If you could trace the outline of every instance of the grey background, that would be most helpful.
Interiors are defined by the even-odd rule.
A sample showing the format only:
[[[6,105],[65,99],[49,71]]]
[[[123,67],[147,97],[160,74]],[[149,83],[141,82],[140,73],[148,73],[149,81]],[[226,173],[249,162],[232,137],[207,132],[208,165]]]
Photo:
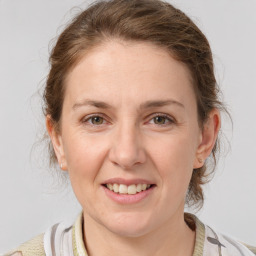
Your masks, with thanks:
[[[62,31],[62,25],[76,13],[77,9],[69,10],[75,6],[86,7],[86,2],[79,0],[63,0],[59,1],[45,0],[0,0],[0,140],[0,246],[0,253],[8,250],[44,231],[51,225],[65,219],[72,221],[79,212],[80,208],[69,186],[65,189],[61,189],[56,183],[47,170],[45,150],[41,147],[34,147],[44,132],[44,124],[38,91],[43,86],[48,69],[48,53],[49,41]],[[228,154],[222,154],[214,180],[205,187],[206,199],[204,207],[198,214],[201,219],[218,230],[250,244],[256,245],[256,183],[255,159],[256,155],[256,100],[256,28],[256,0],[177,0],[169,2],[174,3],[190,16],[206,34],[212,46],[216,68],[216,75],[224,94],[224,99],[227,103],[233,118],[234,125],[233,132],[229,120],[223,120],[223,130],[230,143],[231,149]]]

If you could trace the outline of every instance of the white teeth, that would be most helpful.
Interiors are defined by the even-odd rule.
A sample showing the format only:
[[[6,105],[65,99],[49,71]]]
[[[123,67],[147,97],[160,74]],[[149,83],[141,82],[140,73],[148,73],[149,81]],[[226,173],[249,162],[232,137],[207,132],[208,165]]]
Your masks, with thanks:
[[[138,192],[141,192],[142,190],[142,185],[140,184],[138,184],[136,188],[137,193]]]
[[[147,184],[142,184],[142,189],[143,191],[146,190],[147,186]]]
[[[122,184],[120,184],[119,187],[119,193],[122,194],[127,194],[128,188],[126,185]]]
[[[108,183],[110,184],[106,184],[106,187],[110,190],[116,192],[114,193],[124,194],[128,194],[133,195],[142,191],[144,191],[149,188],[150,188],[151,185],[149,184],[133,184],[128,186],[124,184],[112,184]]]
[[[137,190],[136,192],[136,185],[129,185],[128,188],[128,194],[136,194]]]
[[[117,184],[113,184],[113,191],[117,193],[119,192],[119,185]]]
[[[107,186],[109,190],[113,190],[113,185],[111,184],[107,184]]]

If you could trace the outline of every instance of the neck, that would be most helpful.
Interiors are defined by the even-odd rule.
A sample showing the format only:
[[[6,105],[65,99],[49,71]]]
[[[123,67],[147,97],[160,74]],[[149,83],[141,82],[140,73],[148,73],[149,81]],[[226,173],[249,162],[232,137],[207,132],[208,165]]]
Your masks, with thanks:
[[[126,256],[130,255],[147,256],[164,256],[168,255],[172,256],[191,256],[193,255],[195,240],[195,232],[190,229],[185,222],[183,216],[178,219],[170,219],[160,227],[142,236],[136,237],[129,237],[121,236],[110,231],[84,214],[84,233],[86,237],[85,243],[89,256],[95,256],[99,255],[106,256],[120,256],[118,255]]]

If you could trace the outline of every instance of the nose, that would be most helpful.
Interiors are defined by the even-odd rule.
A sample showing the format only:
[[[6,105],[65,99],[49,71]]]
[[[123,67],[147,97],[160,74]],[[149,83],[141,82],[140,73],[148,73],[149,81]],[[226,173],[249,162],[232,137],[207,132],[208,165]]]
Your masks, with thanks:
[[[116,129],[109,154],[109,158],[112,163],[119,166],[123,169],[131,169],[136,165],[143,164],[146,160],[146,154],[142,144],[142,140],[139,129],[134,125],[130,124],[126,124],[121,126]]]

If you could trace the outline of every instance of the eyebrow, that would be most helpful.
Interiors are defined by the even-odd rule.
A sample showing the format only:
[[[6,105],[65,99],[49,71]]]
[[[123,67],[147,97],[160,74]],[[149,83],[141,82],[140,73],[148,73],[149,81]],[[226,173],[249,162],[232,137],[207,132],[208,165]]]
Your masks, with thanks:
[[[84,100],[84,101],[79,103],[75,103],[72,108],[74,110],[80,107],[87,106],[93,106],[97,108],[108,109],[112,108],[112,106],[105,102],[92,100]]]
[[[143,103],[138,107],[141,109],[147,109],[157,107],[161,107],[174,104],[180,107],[185,108],[183,104],[177,101],[170,99],[166,99],[168,100],[153,100],[147,101]],[[80,107],[87,106],[92,106],[98,108],[105,109],[109,109],[113,108],[111,105],[105,102],[101,101],[89,100],[87,99],[79,103],[75,103],[72,108],[74,110]]]
[[[159,100],[147,101],[144,103],[140,105],[140,109],[145,109],[157,107],[161,107],[174,104],[180,107],[185,108],[183,104],[175,100],[169,99],[165,100]]]

